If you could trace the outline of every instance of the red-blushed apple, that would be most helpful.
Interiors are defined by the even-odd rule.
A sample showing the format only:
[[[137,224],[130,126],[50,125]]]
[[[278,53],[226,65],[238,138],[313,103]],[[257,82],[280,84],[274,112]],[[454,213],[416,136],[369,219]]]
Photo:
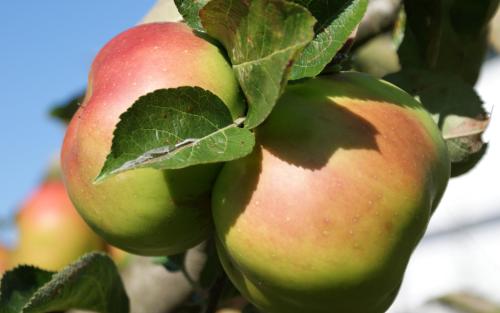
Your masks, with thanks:
[[[209,90],[223,100],[234,118],[243,115],[245,107],[237,82],[230,65],[219,48],[203,38],[185,25],[180,23],[153,23],[134,27],[116,36],[99,52],[92,65],[89,77],[88,91],[82,104],[70,123],[65,138],[62,150],[62,167],[65,180],[71,199],[83,217],[94,230],[111,244],[126,251],[143,255],[166,255],[178,253],[203,241],[212,231],[210,207],[210,193],[215,179],[220,169],[220,164],[197,166],[176,170],[139,169],[116,175],[97,185],[93,183],[100,171],[111,148],[113,133],[120,116],[141,96],[158,89],[186,86],[196,86]]]
[[[1,245],[0,246],[0,277],[6,270],[8,265],[8,261],[9,251],[5,246]]]
[[[248,157],[226,163],[214,186],[212,207],[220,258],[232,282],[249,301],[266,313],[383,313],[397,294],[409,257],[425,231],[427,224],[445,189],[450,173],[450,163],[445,142],[431,117],[416,100],[399,88],[365,74],[347,72],[290,85],[270,116],[256,131],[258,146]]]
[[[29,264],[48,270],[56,271],[74,261],[85,253],[104,249],[104,241],[90,229],[77,212],[67,194],[63,183],[59,180],[49,180],[38,187],[22,206],[16,218],[18,229],[19,239],[17,245],[10,254],[8,263],[10,269],[21,264]]]

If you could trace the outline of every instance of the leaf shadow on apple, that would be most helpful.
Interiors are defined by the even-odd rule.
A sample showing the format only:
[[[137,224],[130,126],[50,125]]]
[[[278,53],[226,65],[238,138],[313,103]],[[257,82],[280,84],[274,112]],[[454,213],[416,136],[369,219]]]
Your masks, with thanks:
[[[224,172],[231,172],[232,177],[244,178],[233,182],[228,187],[239,191],[235,192],[227,190],[226,195],[239,195],[234,198],[226,198],[221,200],[231,204],[231,208],[246,208],[251,200],[259,182],[263,159],[263,149],[289,164],[308,170],[315,171],[325,167],[337,150],[359,149],[380,151],[375,137],[380,133],[369,121],[345,107],[338,104],[330,98],[332,91],[323,89],[310,91],[304,95],[305,86],[301,84],[300,89],[289,88],[279,101],[270,116],[261,126],[256,129],[256,145],[253,152],[242,160],[228,163],[218,178],[218,182],[227,179]],[[375,96],[370,97],[358,94],[357,100],[354,96],[352,101],[381,100]],[[235,221],[243,211],[233,210],[227,210],[234,217],[227,219]]]
[[[216,163],[214,164],[207,164],[191,166],[186,168],[178,169],[164,170],[163,173],[164,179],[168,187],[172,200],[175,205],[188,208],[190,207],[194,208],[205,207],[209,210],[210,198],[210,189],[203,186],[212,186],[222,166],[222,163]]]
[[[366,119],[329,99],[315,102],[311,102],[306,105],[302,103],[294,102],[294,98],[285,96],[276,107],[269,119],[257,132],[257,137],[266,150],[283,160],[294,165],[313,170],[320,169],[326,165],[338,149],[352,149],[379,150],[376,141],[377,129]]]

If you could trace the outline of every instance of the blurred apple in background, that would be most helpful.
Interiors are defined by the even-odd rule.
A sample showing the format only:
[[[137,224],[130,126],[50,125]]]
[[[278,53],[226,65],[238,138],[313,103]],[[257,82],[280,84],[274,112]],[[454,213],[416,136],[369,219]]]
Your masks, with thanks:
[[[41,184],[22,206],[16,218],[19,234],[18,245],[14,248],[8,261],[8,269],[21,264],[31,264],[47,270],[57,271],[82,255],[93,250],[104,250],[104,241],[94,233],[79,216],[66,193],[63,183],[57,179],[51,179]]]
[[[8,249],[4,246],[0,245],[0,277],[6,269],[7,267]]]

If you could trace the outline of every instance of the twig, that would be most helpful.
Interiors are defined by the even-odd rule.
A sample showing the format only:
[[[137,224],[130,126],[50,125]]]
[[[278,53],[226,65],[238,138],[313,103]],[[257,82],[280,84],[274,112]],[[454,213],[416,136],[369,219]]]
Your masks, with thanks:
[[[216,312],[220,297],[228,281],[226,274],[223,271],[219,277],[218,277],[213,286],[209,290],[207,302],[204,310],[203,313],[214,313]]]

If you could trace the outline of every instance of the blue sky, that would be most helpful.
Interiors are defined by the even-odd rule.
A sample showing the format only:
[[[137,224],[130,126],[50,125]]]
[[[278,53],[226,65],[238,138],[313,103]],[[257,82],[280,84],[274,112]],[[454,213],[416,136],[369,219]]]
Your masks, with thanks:
[[[61,0],[39,1],[5,1],[0,1],[0,143],[1,147],[0,160],[0,219],[4,221],[13,214],[19,204],[36,186],[43,176],[51,159],[58,155],[64,132],[63,125],[49,117],[47,112],[55,104],[62,102],[84,88],[86,84],[87,74],[93,58],[101,47],[115,35],[138,22],[155,2],[154,0],[65,1]]]

